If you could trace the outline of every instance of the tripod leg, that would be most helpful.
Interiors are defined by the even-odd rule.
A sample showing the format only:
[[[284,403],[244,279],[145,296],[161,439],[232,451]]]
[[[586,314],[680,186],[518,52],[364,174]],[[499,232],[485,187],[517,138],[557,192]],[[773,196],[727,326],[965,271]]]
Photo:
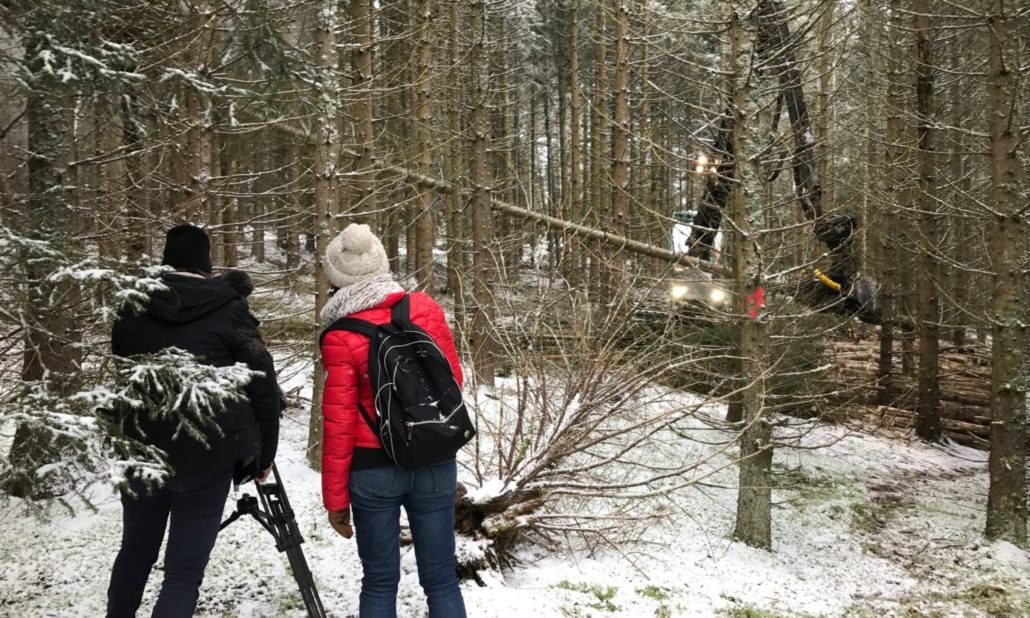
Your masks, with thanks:
[[[325,618],[326,616],[311,573],[301,548],[297,546],[286,550],[292,572],[297,583],[307,611],[310,618]]]

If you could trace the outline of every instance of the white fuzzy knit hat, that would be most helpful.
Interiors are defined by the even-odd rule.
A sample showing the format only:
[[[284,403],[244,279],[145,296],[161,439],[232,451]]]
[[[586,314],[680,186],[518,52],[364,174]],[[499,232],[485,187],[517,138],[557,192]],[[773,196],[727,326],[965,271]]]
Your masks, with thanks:
[[[367,224],[350,224],[328,244],[325,255],[324,268],[328,279],[336,288],[343,288],[373,277],[389,274],[389,262],[384,248],[379,238],[374,235]]]

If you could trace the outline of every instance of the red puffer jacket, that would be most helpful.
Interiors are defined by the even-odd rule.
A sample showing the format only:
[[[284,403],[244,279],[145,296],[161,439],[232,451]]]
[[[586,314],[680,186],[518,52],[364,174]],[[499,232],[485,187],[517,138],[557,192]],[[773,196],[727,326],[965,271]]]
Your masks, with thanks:
[[[361,334],[338,330],[329,332],[323,340],[321,350],[326,379],[322,405],[324,433],[322,463],[322,482],[324,507],[331,512],[348,509],[350,503],[349,478],[354,447],[381,448],[381,443],[358,412],[358,401],[370,414],[374,414],[374,404],[368,372],[369,339]],[[434,338],[449,360],[459,385],[464,381],[452,335],[442,309],[429,295],[419,292],[410,293],[410,319]],[[377,306],[354,313],[348,316],[378,324],[389,322],[391,318],[391,309],[404,295],[403,291],[388,296]]]

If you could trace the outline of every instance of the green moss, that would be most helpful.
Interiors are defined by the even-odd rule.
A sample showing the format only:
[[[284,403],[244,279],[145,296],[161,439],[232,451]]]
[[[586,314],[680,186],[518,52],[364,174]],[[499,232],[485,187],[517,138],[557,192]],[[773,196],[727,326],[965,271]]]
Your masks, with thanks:
[[[844,618],[879,618],[883,615],[883,611],[877,611],[871,608],[853,605],[845,609]]]
[[[875,534],[883,530],[894,517],[903,510],[914,506],[912,499],[895,493],[885,492],[873,496],[872,500],[866,499],[855,500],[851,504],[851,527],[852,531]]]
[[[720,609],[717,615],[729,618],[816,618],[810,614],[794,613],[787,614],[764,609],[749,605],[742,605],[733,607]]]
[[[867,501],[856,501],[850,504],[851,512],[851,530],[873,534],[881,529],[881,525],[877,518],[876,512],[871,502]]]
[[[635,591],[642,596],[657,601],[662,601],[669,598],[668,590],[667,589],[654,586],[648,586]]]
[[[1030,615],[1030,593],[1021,589],[1016,590],[993,584],[980,583],[954,595],[954,599],[964,601],[981,610],[990,616],[1005,617]]]
[[[619,607],[612,602],[617,592],[617,588],[613,586],[607,586],[591,585],[583,583],[577,584],[564,580],[557,584],[558,588],[577,592],[593,596],[598,601],[588,604],[588,607],[601,611],[608,612],[614,612],[619,611]]]

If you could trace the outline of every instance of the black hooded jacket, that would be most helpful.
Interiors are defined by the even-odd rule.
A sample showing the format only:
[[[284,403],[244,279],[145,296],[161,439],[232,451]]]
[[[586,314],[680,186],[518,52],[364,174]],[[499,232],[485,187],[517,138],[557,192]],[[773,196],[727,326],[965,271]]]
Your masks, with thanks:
[[[176,472],[198,472],[227,470],[242,464],[250,468],[257,461],[262,470],[271,465],[277,450],[281,397],[273,361],[258,332],[258,320],[252,316],[243,297],[223,280],[172,273],[162,278],[169,290],[153,293],[144,313],[138,315],[130,308],[123,308],[112,329],[112,349],[114,354],[125,357],[158,352],[172,346],[190,352],[203,362],[216,366],[228,366],[240,361],[265,375],[254,379],[247,387],[247,400],[231,403],[216,417],[223,435],[206,435],[207,446],[183,433],[173,439],[175,423],[151,419],[147,414],[139,414],[136,419],[143,433],[137,433],[132,422],[123,425],[128,435],[163,449],[169,455],[169,463]]]

